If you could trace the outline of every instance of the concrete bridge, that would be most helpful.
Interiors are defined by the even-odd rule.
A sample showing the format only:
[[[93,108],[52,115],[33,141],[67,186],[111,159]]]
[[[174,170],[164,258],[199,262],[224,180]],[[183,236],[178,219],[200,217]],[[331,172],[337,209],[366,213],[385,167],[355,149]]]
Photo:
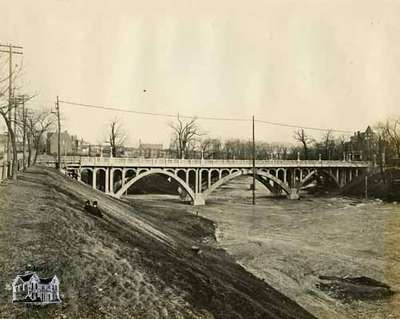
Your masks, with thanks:
[[[62,161],[62,168],[71,173],[75,173],[78,179],[85,182],[93,187],[113,196],[119,198],[125,194],[129,188],[143,178],[155,174],[165,175],[169,180],[174,179],[179,185],[179,191],[189,196],[193,205],[204,205],[209,195],[219,187],[233,179],[243,175],[253,175],[252,160],[241,160],[157,159],[123,158],[81,157],[63,156]],[[352,161],[337,161],[311,160],[307,161],[297,160],[257,160],[255,164],[256,178],[270,191],[275,194],[284,194],[291,199],[299,199],[300,190],[316,179],[329,181],[339,188],[343,187],[365,172],[370,168],[370,162]],[[39,164],[55,165],[55,158],[43,156],[38,159]]]

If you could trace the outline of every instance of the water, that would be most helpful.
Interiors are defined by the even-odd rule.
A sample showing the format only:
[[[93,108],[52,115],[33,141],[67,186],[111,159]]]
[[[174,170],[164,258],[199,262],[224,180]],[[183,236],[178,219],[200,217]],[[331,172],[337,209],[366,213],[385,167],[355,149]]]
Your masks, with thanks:
[[[344,304],[328,296],[316,287],[319,275],[347,276],[367,276],[388,284],[395,290],[400,291],[400,205],[384,203],[377,201],[365,201],[347,198],[313,197],[306,197],[299,201],[283,199],[276,199],[266,196],[267,192],[263,186],[258,185],[256,206],[251,205],[250,179],[243,178],[234,181],[218,190],[208,201],[207,205],[199,208],[187,207],[188,212],[199,210],[199,214],[214,221],[217,226],[217,245],[225,249],[245,268],[297,302],[320,319],[361,318],[400,318],[400,300],[396,295],[388,300],[369,302],[355,302]],[[176,205],[166,202],[161,205]]]

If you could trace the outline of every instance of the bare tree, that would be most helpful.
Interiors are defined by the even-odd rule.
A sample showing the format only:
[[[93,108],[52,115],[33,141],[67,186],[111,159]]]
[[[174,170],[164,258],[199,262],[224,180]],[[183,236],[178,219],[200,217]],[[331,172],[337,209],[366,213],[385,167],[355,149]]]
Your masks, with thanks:
[[[386,138],[393,151],[397,158],[400,158],[400,118],[396,118],[398,119],[391,119],[386,121],[383,125],[382,130],[383,128],[383,133],[382,137]]]
[[[207,138],[203,140],[202,140],[200,144],[200,147],[204,158],[217,158],[220,154],[221,150],[221,146],[222,144],[220,140],[216,138]]]
[[[16,127],[15,119],[10,115],[18,106],[18,104],[14,98],[12,92],[19,88],[15,86],[15,84],[11,88],[10,83],[15,83],[16,81],[22,70],[23,63],[17,67],[19,68],[13,70],[12,74],[4,75],[3,68],[5,64],[0,68],[0,114],[4,121],[6,125],[9,137],[9,144],[12,149],[12,160],[13,158],[11,175],[13,180],[17,179],[18,164],[17,151],[17,142],[16,131],[13,126],[15,124]],[[6,95],[7,91],[9,93],[8,98]]]
[[[41,110],[39,111],[35,111],[27,114],[26,118],[28,133],[28,166],[36,164],[37,159],[40,149],[40,145],[46,132],[48,132],[55,123],[55,117],[49,111],[45,110]],[[35,154],[32,163],[32,145],[35,150]]]
[[[12,179],[14,180],[18,179],[17,178],[18,163],[17,154],[16,135],[12,124],[13,121],[9,116],[13,108],[9,108],[8,104],[6,105],[2,104],[1,106],[0,104],[0,113],[3,118],[6,125],[9,136],[9,142],[12,149],[13,164],[12,165]]]
[[[325,158],[325,159],[330,160],[332,157],[331,151],[333,150],[335,146],[335,142],[334,137],[332,130],[328,130],[323,134],[322,139],[323,150]]]
[[[125,142],[127,136],[125,131],[122,126],[119,119],[114,119],[110,122],[109,126],[109,130],[110,129],[108,138],[110,145],[111,149],[111,153],[113,157],[117,157],[117,151],[118,147],[122,147]]]
[[[303,128],[300,128],[294,132],[294,136],[293,136],[295,140],[301,143],[303,147],[304,155],[305,160],[307,160],[309,156],[308,157],[310,145],[313,141],[313,139],[306,134]]]
[[[176,149],[178,158],[185,158],[188,156],[189,152],[194,146],[196,139],[203,135],[200,131],[195,118],[188,121],[181,120],[178,115],[177,121],[169,124],[169,125],[173,130],[173,144]]]
[[[0,93],[0,114],[4,121],[6,125],[9,137],[9,145],[12,150],[12,170],[11,174],[14,181],[17,177],[18,165],[17,142],[17,128],[18,122],[16,114],[15,117],[11,116],[14,111],[15,113],[18,107],[19,103],[17,98],[12,97],[8,102],[4,95],[4,89]]]

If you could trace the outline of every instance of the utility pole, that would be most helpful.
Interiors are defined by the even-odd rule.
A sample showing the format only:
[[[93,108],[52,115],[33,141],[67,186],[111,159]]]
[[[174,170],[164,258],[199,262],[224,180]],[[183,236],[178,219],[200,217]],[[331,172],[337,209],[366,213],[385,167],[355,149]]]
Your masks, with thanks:
[[[12,72],[13,74],[12,67],[12,63],[13,65],[12,59],[13,55],[12,52],[12,48],[10,44],[9,49],[9,82],[8,93],[9,91],[8,116],[11,127],[11,122],[12,102]],[[8,176],[12,176],[11,165],[11,149],[10,147],[11,133],[9,132],[7,140],[7,154],[8,172]]]
[[[12,106],[13,100],[12,102],[13,86],[13,54],[24,54],[20,51],[23,47],[9,44],[7,45],[0,44],[0,52],[9,54],[9,74],[8,78],[9,82],[8,89],[9,96],[8,103],[8,119],[11,128],[11,122],[12,118],[11,114],[12,110]],[[9,178],[12,174],[11,166],[11,149],[10,147],[11,133],[10,130],[7,139],[7,175]]]
[[[25,172],[26,168],[26,164],[25,162],[26,158],[25,154],[26,150],[25,143],[26,145],[26,118],[25,101],[27,100],[27,96],[23,94],[21,95],[15,96],[15,93],[13,96],[13,100],[15,104],[14,107],[14,133],[16,137],[16,135],[17,111],[20,104],[22,104],[22,151],[23,155],[22,162],[23,169]]]
[[[22,106],[23,125],[23,146],[22,144],[23,150],[23,169],[25,172],[26,168],[26,144],[26,125],[27,111],[25,108],[25,99],[23,99]]]
[[[18,145],[17,142],[17,118],[18,102],[15,96],[15,86],[12,91],[12,98],[14,109],[14,124],[13,128],[15,139],[16,146]],[[19,169],[19,165],[18,160],[17,158],[17,169]],[[18,153],[18,150],[17,151]]]
[[[254,120],[254,116],[253,114],[252,121],[252,159],[253,175],[252,194],[252,203],[254,206],[256,202],[255,199],[255,182],[256,178],[255,165],[255,129]]]
[[[56,168],[60,170],[61,168],[61,128],[60,113],[59,98],[57,95],[56,105],[56,109],[58,124],[58,136],[57,155],[57,161]]]
[[[17,114],[19,101],[17,101],[15,94],[15,88],[14,86],[12,93],[12,98],[14,106],[14,128],[13,126],[14,133],[17,139]]]
[[[27,114],[27,110],[25,109],[25,105],[26,95],[21,95],[22,105],[22,147],[23,159],[22,157],[23,171],[27,170],[26,169],[26,134],[27,136],[26,130],[27,124],[26,126]]]

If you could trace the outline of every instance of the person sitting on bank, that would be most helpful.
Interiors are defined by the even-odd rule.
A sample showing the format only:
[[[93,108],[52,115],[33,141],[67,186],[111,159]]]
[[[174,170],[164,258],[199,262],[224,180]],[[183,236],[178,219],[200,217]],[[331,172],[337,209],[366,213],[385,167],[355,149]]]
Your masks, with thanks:
[[[91,206],[91,204],[90,200],[87,200],[85,203],[84,209],[87,211],[89,211]]]
[[[87,200],[85,204],[84,209],[90,213],[91,214],[100,217],[102,217],[102,213],[100,209],[99,209],[97,205],[97,201],[93,201],[93,206],[90,201],[91,200]]]
[[[100,217],[102,217],[102,213],[100,209],[99,209],[97,205],[97,201],[93,201],[92,209],[92,213],[97,216]]]

